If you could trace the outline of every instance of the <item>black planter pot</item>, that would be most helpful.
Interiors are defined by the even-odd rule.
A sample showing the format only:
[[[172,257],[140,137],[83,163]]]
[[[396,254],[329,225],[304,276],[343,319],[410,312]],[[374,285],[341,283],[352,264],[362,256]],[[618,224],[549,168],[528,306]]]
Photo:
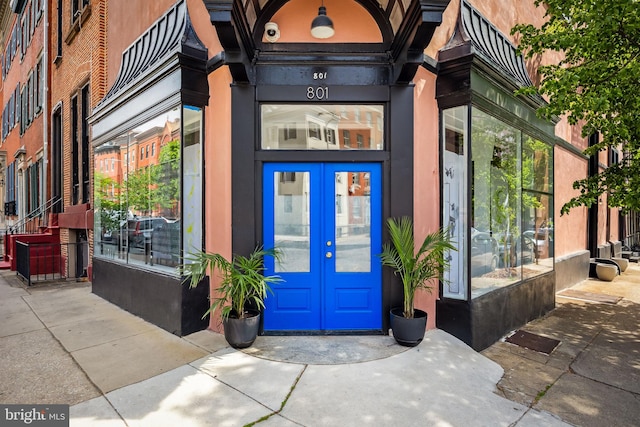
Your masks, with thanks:
[[[260,312],[251,312],[253,316],[240,319],[236,317],[230,317],[223,321],[224,332],[225,338],[230,345],[235,348],[246,348],[252,345],[258,334],[260,323]]]
[[[412,347],[418,345],[423,339],[426,329],[427,313],[421,310],[414,309],[414,318],[410,319],[404,317],[402,308],[392,308],[390,312],[390,322],[394,338],[400,345]]]

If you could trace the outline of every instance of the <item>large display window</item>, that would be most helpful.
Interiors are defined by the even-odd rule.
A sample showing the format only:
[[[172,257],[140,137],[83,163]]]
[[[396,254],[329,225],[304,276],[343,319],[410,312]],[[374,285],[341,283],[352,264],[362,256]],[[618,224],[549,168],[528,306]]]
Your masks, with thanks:
[[[183,245],[191,250],[202,248],[202,190],[201,167],[202,114],[201,109],[192,107],[176,107],[96,147],[94,151],[94,177],[95,229],[94,256],[109,259],[120,263],[138,265],[175,274],[175,267],[181,263]]]
[[[446,297],[461,299],[474,298],[492,291],[553,270],[553,155],[552,146],[501,120],[475,107],[461,106],[443,111],[443,224],[448,225],[459,251],[449,254],[451,265],[443,292]]]

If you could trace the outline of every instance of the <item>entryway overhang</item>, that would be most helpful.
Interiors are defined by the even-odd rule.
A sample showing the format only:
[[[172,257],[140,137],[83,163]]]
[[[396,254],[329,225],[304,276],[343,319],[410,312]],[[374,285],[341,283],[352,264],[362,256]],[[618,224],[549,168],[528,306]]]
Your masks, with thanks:
[[[384,62],[391,70],[390,84],[407,84],[411,82],[418,68],[424,61],[424,51],[431,39],[436,28],[441,24],[443,13],[451,0],[352,0],[362,6],[371,16],[379,28],[382,38],[381,43],[291,43],[269,44],[262,43],[263,27],[289,0],[244,1],[238,0],[203,0],[224,50],[222,54],[218,55],[211,59],[207,67],[209,72],[223,64],[228,66],[235,83],[246,83],[255,84],[256,77],[253,65],[258,61],[269,61],[270,57],[277,57],[279,61],[283,61],[283,53],[289,56],[289,61],[302,60],[309,62],[330,60],[335,63],[344,62]],[[303,57],[296,57],[296,53],[306,55]]]

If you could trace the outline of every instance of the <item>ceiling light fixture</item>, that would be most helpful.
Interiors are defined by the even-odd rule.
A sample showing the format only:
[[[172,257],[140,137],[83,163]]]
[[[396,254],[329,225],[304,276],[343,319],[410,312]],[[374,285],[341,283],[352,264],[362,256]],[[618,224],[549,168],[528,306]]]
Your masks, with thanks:
[[[323,0],[322,4],[319,9],[318,16],[313,19],[311,26],[311,34],[314,38],[323,39],[332,37],[335,33],[332,20],[327,16]]]

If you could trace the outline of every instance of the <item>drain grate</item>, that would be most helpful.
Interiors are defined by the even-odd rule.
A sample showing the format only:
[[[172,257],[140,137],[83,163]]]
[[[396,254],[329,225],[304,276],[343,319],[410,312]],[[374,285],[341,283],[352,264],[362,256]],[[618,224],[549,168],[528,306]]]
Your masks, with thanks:
[[[516,330],[513,334],[506,338],[506,342],[512,343],[525,348],[542,353],[549,354],[555,349],[560,342],[559,340],[549,338],[521,330]]]

